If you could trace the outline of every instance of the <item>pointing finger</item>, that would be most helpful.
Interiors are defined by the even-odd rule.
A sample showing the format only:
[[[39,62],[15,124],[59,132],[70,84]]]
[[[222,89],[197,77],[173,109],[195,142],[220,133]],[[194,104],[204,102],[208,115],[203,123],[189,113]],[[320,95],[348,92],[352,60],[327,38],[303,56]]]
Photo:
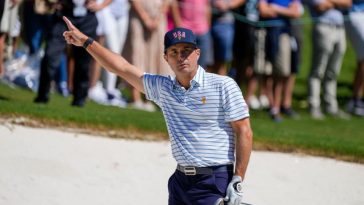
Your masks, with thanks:
[[[73,30],[77,28],[72,24],[70,20],[64,16],[63,15],[63,19],[67,25],[67,26],[69,30]]]

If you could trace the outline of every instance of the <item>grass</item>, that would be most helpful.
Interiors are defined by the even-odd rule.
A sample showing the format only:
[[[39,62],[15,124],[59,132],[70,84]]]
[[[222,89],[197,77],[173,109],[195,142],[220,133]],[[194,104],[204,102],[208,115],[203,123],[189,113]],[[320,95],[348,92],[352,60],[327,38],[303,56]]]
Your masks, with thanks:
[[[155,139],[164,140],[168,139],[165,123],[161,112],[152,113],[130,109],[122,109],[114,107],[104,106],[89,102],[86,104],[85,108],[76,108],[69,105],[72,98],[64,98],[54,93],[51,97],[51,102],[46,105],[32,103],[35,94],[30,91],[0,84],[0,115],[3,118],[15,118],[20,116],[24,116],[40,124],[45,125],[61,127],[81,128],[92,133],[99,132],[106,132],[107,136],[129,138],[132,136],[136,136],[141,139]],[[306,114],[304,109],[299,109],[301,116],[301,120],[286,120],[282,123],[275,123],[270,120],[265,112],[261,111],[251,111],[251,117],[252,125],[254,132],[254,145],[255,149],[264,150],[270,150],[288,152],[296,152],[329,157],[360,163],[364,163],[364,145],[363,124],[364,120],[359,118],[354,118],[349,121],[330,118],[324,121],[314,121]]]
[[[64,125],[74,127],[89,128],[93,127],[99,129],[107,128],[110,129],[118,129],[120,128],[130,130],[144,130],[150,132],[166,132],[164,121],[161,113],[159,112],[152,113],[128,109],[122,109],[114,107],[102,106],[89,102],[84,109],[70,106],[71,98],[65,98],[58,95],[52,95],[51,100],[49,104],[36,104],[31,102],[35,96],[34,92],[14,87],[9,87],[1,83],[0,88],[0,106],[1,104],[0,114],[6,116],[25,116],[44,122],[48,121],[52,124]]]

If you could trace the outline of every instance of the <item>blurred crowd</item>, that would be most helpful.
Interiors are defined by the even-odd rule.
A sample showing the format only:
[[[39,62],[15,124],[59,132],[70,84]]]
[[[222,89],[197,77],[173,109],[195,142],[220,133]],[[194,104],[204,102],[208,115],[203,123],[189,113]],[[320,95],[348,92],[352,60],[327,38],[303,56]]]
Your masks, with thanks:
[[[304,44],[312,43],[310,71],[307,80],[307,93],[308,111],[313,119],[324,119],[326,115],[347,119],[352,115],[364,117],[363,91],[364,87],[364,0],[277,0],[47,0],[0,0],[1,23],[0,44],[0,74],[3,79],[28,87],[36,92],[35,103],[48,103],[50,99],[50,91],[57,90],[63,97],[72,94],[72,106],[84,107],[86,99],[105,105],[117,106],[123,108],[127,106],[148,111],[156,111],[155,105],[149,102],[136,90],[115,76],[101,68],[84,49],[67,45],[62,35],[66,28],[61,16],[67,16],[77,28],[114,52],[122,55],[131,63],[141,68],[146,72],[164,75],[174,75],[164,60],[163,39],[165,32],[175,27],[185,27],[194,31],[201,53],[199,64],[208,71],[222,75],[230,75],[243,89],[244,97],[251,109],[265,109],[273,121],[280,122],[283,117],[298,119],[300,115],[292,108],[292,97],[296,77],[300,70],[302,51]],[[356,55],[357,67],[352,86],[352,96],[346,104],[340,108],[337,97],[337,82],[346,48],[346,38],[351,41]],[[304,42],[303,24],[302,17],[306,9],[311,14],[312,32],[312,42]],[[120,91],[120,87],[128,94],[127,99]]]

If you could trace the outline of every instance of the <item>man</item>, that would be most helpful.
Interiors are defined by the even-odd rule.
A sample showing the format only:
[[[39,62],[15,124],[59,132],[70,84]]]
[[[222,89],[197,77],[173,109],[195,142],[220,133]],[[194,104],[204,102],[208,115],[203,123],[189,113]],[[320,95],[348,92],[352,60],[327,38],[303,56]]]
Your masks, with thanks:
[[[345,119],[349,119],[349,115],[340,110],[337,98],[337,79],[341,70],[342,62],[346,48],[346,41],[344,25],[344,18],[342,10],[351,6],[351,0],[309,0],[309,6],[311,16],[316,19],[313,25],[312,34],[313,38],[312,57],[312,61],[311,68],[308,79],[308,97],[309,111],[313,119],[321,120],[325,118],[325,116],[321,110],[321,101],[320,97],[321,89],[321,83],[323,88],[323,100],[325,104],[325,110],[328,115]]]
[[[37,96],[33,102],[38,103],[46,104],[49,100],[52,80],[54,80],[61,61],[62,54],[65,52],[66,45],[61,34],[66,30],[62,17],[64,15],[68,17],[85,33],[89,36],[96,37],[96,30],[98,23],[93,9],[91,0],[60,0],[53,6],[57,9],[54,14],[52,14],[50,26],[47,30],[45,54],[42,60],[39,81]],[[73,95],[72,106],[83,107],[87,97],[89,85],[89,69],[91,60],[91,56],[82,48],[75,47],[71,50],[74,56],[74,72],[72,72],[73,76],[73,87],[72,91]]]
[[[174,21],[176,27],[184,27],[190,29],[195,33],[197,40],[197,44],[202,52],[201,53],[198,62],[199,65],[206,69],[209,66],[213,65],[213,44],[210,31],[212,14],[210,2],[209,0],[175,0],[177,1],[172,1],[171,10]]]
[[[291,55],[292,51],[291,40],[291,28],[289,24],[290,19],[294,19],[300,17],[301,14],[299,10],[301,5],[299,0],[259,0],[258,8],[259,8],[261,17],[271,23],[270,27],[267,28],[266,58],[273,65],[273,101],[269,113],[272,119],[276,122],[282,121],[280,108],[282,103],[282,97],[285,91],[290,90],[283,86],[287,86],[290,85],[291,68]]]
[[[236,75],[235,79],[238,84],[245,83],[246,85],[246,90],[244,96],[250,109],[268,109],[273,103],[273,97],[272,90],[273,92],[272,65],[266,60],[265,56],[266,28],[262,26],[258,25],[260,19],[260,15],[258,7],[259,0],[246,0],[240,7],[235,10],[236,13],[247,19],[247,21],[243,21],[237,17],[235,21],[235,29],[233,51],[233,65],[236,69]],[[259,85],[259,97],[254,96]]]
[[[146,94],[147,99],[154,101],[163,111],[170,137],[173,155],[178,164],[177,169],[168,181],[169,199],[169,204],[194,204],[203,205],[222,204],[224,199],[229,204],[239,205],[242,199],[242,184],[249,160],[252,147],[252,133],[250,125],[248,108],[236,83],[230,78],[205,72],[197,63],[201,51],[196,46],[196,37],[191,30],[183,28],[176,28],[166,33],[164,42],[165,48],[165,59],[175,73],[175,78],[143,73],[141,69],[132,65],[119,55],[111,52],[79,31],[68,19],[64,17],[69,29],[63,35],[68,43],[78,46],[83,46],[104,68],[119,75],[141,92]],[[233,165],[235,161],[235,171]]]
[[[223,75],[227,75],[228,69],[228,64],[232,61],[233,57],[233,52],[232,54],[234,36],[235,32],[234,27],[234,15],[232,10],[237,8],[244,3],[244,0],[211,0],[212,11],[213,10],[211,21],[211,35],[213,40],[213,44],[214,64],[212,67],[211,71],[218,74]]]

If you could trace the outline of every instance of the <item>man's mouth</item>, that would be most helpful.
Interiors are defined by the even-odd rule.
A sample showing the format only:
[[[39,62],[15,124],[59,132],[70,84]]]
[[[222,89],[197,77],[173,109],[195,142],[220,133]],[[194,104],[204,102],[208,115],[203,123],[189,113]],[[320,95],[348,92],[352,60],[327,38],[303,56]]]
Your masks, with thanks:
[[[186,63],[182,63],[177,66],[179,67],[184,67],[188,65]]]

